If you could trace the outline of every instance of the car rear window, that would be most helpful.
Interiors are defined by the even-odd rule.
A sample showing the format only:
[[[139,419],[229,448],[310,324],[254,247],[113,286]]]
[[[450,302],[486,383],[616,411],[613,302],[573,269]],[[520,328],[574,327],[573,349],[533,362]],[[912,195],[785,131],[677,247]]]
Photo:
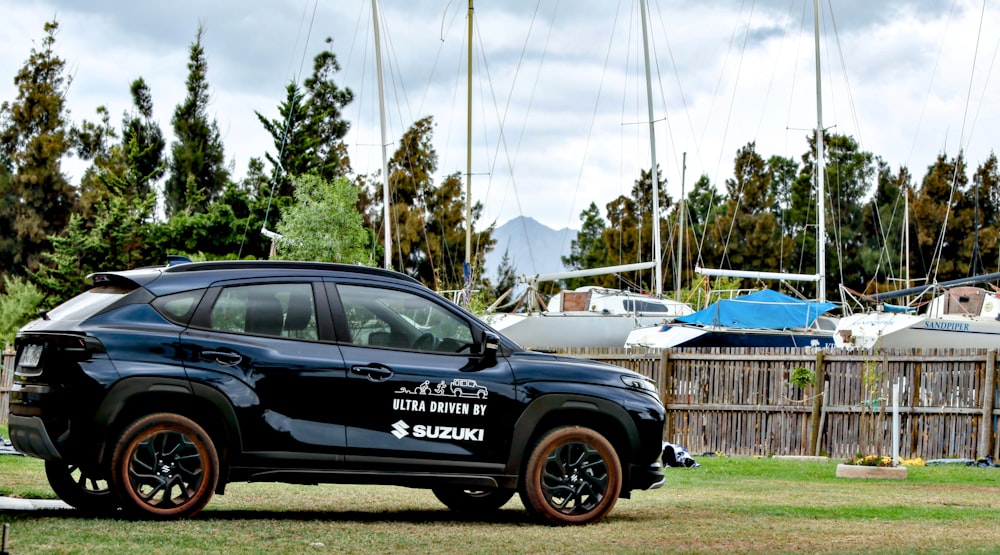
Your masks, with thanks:
[[[47,313],[48,319],[55,320],[79,321],[89,317],[99,312],[132,291],[132,289],[116,285],[107,285],[93,288],[69,300],[53,309]]]

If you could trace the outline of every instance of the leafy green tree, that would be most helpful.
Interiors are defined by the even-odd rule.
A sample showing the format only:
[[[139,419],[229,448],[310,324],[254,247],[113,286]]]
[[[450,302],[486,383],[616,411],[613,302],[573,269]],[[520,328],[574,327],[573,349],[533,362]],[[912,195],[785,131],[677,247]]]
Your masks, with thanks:
[[[895,174],[884,161],[878,159],[876,185],[871,200],[867,202],[862,222],[864,239],[861,254],[861,260],[864,273],[864,281],[855,283],[850,282],[843,284],[853,289],[870,293],[887,290],[890,285],[895,286],[900,284],[890,282],[896,278],[903,279],[906,273],[903,261],[907,258],[905,249],[904,224],[906,206],[905,195],[913,188],[909,171],[902,167]]]
[[[158,263],[163,263],[168,254],[200,255],[206,260],[221,260],[238,258],[247,226],[261,220],[250,220],[237,214],[236,210],[244,211],[250,203],[247,192],[235,184],[229,182],[218,201],[208,205],[204,212],[197,212],[176,214],[167,220],[152,227],[148,239],[150,257]],[[259,252],[267,248],[259,244],[249,246]],[[244,251],[244,257],[250,256]]]
[[[873,154],[861,151],[858,142],[851,137],[838,134],[829,134],[826,152],[826,190],[828,194],[828,243],[826,267],[827,291],[835,291],[838,283],[863,283],[867,276],[864,264],[865,243],[871,239],[864,234],[864,214],[867,198],[876,175],[876,166]]]
[[[3,276],[4,289],[0,297],[0,347],[12,344],[17,330],[25,324],[37,317],[38,310],[44,299],[43,293],[31,282],[19,276]]]
[[[151,192],[144,197],[134,197],[122,194],[123,179],[107,173],[101,177],[112,192],[106,200],[95,206],[93,217],[89,221],[78,215],[73,215],[64,233],[52,239],[52,250],[43,254],[41,267],[31,276],[53,305],[66,300],[81,290],[86,276],[94,271],[125,269],[161,263],[164,259],[153,259],[150,255],[148,237],[156,201],[155,193]]]
[[[204,29],[199,26],[195,42],[191,45],[188,65],[187,96],[176,108],[172,120],[176,140],[171,144],[170,173],[165,185],[165,200],[167,216],[171,216],[185,212],[206,212],[209,204],[216,201],[228,183],[229,176],[225,164],[223,145],[216,122],[208,120],[207,109],[210,99],[207,78],[207,62],[202,44]]]
[[[463,183],[458,173],[446,176],[439,185],[431,187],[424,192],[426,226],[424,231],[426,256],[419,265],[418,274],[422,280],[431,277],[430,283],[436,290],[462,288],[464,280],[465,240],[467,226],[464,211],[465,203]],[[485,253],[493,249],[495,242],[492,237],[493,226],[473,233],[471,239],[474,251],[472,263],[474,276],[478,276],[485,263]],[[477,202],[472,207],[473,227],[480,220],[483,205]]]
[[[715,220],[724,204],[724,198],[718,192],[707,175],[701,175],[687,197],[686,208],[690,233],[695,237],[700,239],[705,236],[707,227]]]
[[[998,257],[997,242],[998,228],[996,199],[1000,193],[1000,175],[998,175],[997,158],[992,152],[987,160],[978,167],[972,178],[972,182],[965,194],[959,197],[955,210],[955,215],[949,226],[955,229],[954,237],[959,242],[956,246],[956,272],[958,277],[987,273],[986,261],[990,261],[994,267]]]
[[[17,201],[11,183],[11,169],[9,160],[0,152],[0,275],[6,275],[14,271],[15,257],[19,250],[15,228]]]
[[[85,283],[85,277],[97,269],[94,265],[96,259],[89,255],[99,249],[102,238],[93,233],[93,229],[88,229],[83,218],[73,214],[65,233],[52,238],[52,250],[44,253],[38,271],[31,274],[32,280],[44,294],[46,299],[46,306],[53,306],[70,298],[81,290]]]
[[[760,271],[787,271],[782,264],[782,253],[791,252],[792,241],[783,235],[776,216],[777,208],[775,190],[772,184],[773,175],[764,159],[756,151],[755,144],[751,142],[738,151],[734,167],[734,177],[726,182],[727,198],[725,207],[717,217],[715,224],[709,228],[705,242],[705,251],[711,266]],[[751,284],[745,280],[741,287],[747,287]]]
[[[959,265],[961,259],[957,248],[969,230],[958,230],[952,219],[955,215],[953,209],[966,201],[962,198],[968,185],[964,156],[960,153],[956,158],[949,160],[945,154],[940,154],[923,179],[912,206],[912,213],[919,253],[918,261],[927,264],[913,269],[916,275],[928,278],[932,281],[943,281],[965,276]]]
[[[118,134],[110,122],[110,116],[105,106],[99,106],[96,111],[100,119],[99,124],[84,120],[79,126],[72,129],[71,134],[78,155],[81,159],[93,161],[91,166],[86,169],[80,181],[80,196],[78,208],[86,222],[93,218],[97,207],[106,202],[112,193],[101,176],[111,174],[121,175],[126,170],[122,147],[115,144]]]
[[[356,210],[357,190],[347,178],[339,178],[329,182],[314,174],[294,178],[295,202],[288,209],[276,231],[284,237],[276,243],[277,259],[308,260],[372,265],[367,247],[369,242],[368,231],[364,228],[361,214]]]
[[[464,288],[463,266],[465,257],[465,199],[459,174],[450,174],[437,187],[431,178],[437,169],[437,155],[432,144],[433,118],[425,117],[413,124],[404,134],[388,163],[390,198],[390,229],[392,237],[392,268],[414,277],[436,290]],[[365,214],[366,225],[375,231],[373,241],[381,240],[384,221],[382,185],[374,177],[362,176],[356,181],[364,185],[364,191],[359,197],[359,210]],[[484,265],[485,254],[494,244],[491,227],[472,234],[473,253],[472,268],[477,286],[481,285],[478,272]],[[474,229],[482,211],[482,203],[474,203],[471,210]]]
[[[17,99],[0,103],[0,155],[11,163],[8,195],[0,199],[6,205],[1,211],[13,216],[14,252],[8,252],[2,257],[14,259],[13,267],[29,271],[37,269],[42,254],[50,249],[50,240],[66,227],[77,203],[77,192],[62,173],[61,160],[71,149],[65,97],[70,81],[64,76],[65,62],[55,54],[54,46],[58,23],[52,20],[44,25],[46,35],[38,49],[33,48],[27,61],[13,79],[17,89]]]
[[[609,265],[626,264],[653,260],[653,191],[652,173],[647,170],[642,170],[638,179],[634,182],[630,196],[621,195],[606,205],[607,220],[608,224],[603,233],[608,255],[607,260]],[[614,276],[599,276],[590,283],[610,287],[640,288],[654,291],[655,287],[650,278],[643,278],[644,274],[633,272],[624,275]],[[673,203],[666,192],[666,182],[660,178],[660,173],[657,167],[656,176],[659,182],[659,205],[661,213],[656,215],[660,220],[661,239],[663,234],[668,228],[663,212]]]
[[[596,204],[592,202],[587,209],[581,212],[580,217],[582,224],[581,229],[577,234],[576,238],[571,241],[571,248],[570,255],[562,258],[564,266],[572,270],[598,268],[608,265],[608,249],[604,241],[605,223]],[[570,290],[593,282],[592,278],[570,278],[565,281],[565,287]]]

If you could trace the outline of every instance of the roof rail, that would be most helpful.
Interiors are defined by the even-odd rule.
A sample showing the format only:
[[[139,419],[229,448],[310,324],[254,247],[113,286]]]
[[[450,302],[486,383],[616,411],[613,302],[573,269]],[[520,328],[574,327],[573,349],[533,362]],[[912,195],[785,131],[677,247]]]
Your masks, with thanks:
[[[279,269],[351,272],[372,275],[391,275],[397,278],[404,278],[414,283],[421,283],[410,276],[393,271],[375,267],[328,262],[269,260],[219,260],[215,261],[193,262],[169,266],[164,271],[170,273],[252,268],[259,269]]]

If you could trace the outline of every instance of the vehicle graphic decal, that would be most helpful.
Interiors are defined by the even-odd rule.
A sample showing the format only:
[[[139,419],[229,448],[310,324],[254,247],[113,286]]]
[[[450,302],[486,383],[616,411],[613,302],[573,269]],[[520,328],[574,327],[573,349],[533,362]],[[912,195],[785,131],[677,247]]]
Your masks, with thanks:
[[[449,385],[445,380],[441,381],[432,388],[429,379],[412,389],[404,387],[400,387],[397,393],[402,394],[429,396],[440,396],[449,397],[472,398],[484,400],[488,398],[489,391],[486,387],[478,385],[477,381],[470,379],[454,378]]]

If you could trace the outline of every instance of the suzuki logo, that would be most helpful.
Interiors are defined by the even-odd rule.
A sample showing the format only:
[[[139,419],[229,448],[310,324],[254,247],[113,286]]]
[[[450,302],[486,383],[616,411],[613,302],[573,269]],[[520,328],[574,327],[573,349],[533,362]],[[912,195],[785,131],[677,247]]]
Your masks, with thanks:
[[[392,425],[393,431],[391,432],[397,439],[401,439],[409,435],[408,429],[410,427],[405,421],[401,420]]]

